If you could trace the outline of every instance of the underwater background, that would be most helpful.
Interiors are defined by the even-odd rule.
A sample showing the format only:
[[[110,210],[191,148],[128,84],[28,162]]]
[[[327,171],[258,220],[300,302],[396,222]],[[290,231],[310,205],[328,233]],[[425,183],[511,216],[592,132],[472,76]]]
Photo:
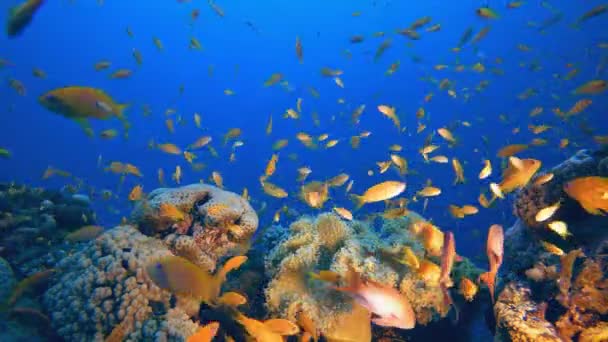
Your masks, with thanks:
[[[65,245],[64,235],[82,226],[95,224],[107,231],[121,223],[131,223],[154,189],[200,183],[211,184],[240,196],[246,188],[248,201],[260,221],[251,232],[257,243],[270,230],[286,227],[302,218],[321,216],[338,206],[374,229],[386,225],[385,208],[405,207],[456,237],[458,255],[468,258],[480,269],[487,270],[486,239],[490,225],[498,224],[508,228],[524,219],[517,212],[516,191],[485,206],[477,201],[481,192],[492,197],[490,183],[499,183],[512,154],[497,156],[498,151],[511,144],[526,144],[516,157],[541,161],[544,174],[582,149],[598,152],[588,157],[601,164],[608,138],[606,82],[608,78],[608,5],[602,1],[310,1],[129,1],[59,0],[42,2],[20,34],[0,37],[0,69],[5,87],[0,96],[4,110],[0,118],[0,177],[7,193],[24,185],[30,190],[41,187],[58,193],[29,200],[34,208],[47,198],[56,204],[77,194],[86,204],[83,221],[65,219],[74,227],[44,238],[48,245]],[[110,98],[95,101],[93,110],[109,116],[108,120],[89,119],[94,134],[88,133],[73,119],[78,107],[66,113],[53,112],[41,101],[53,89],[79,85],[103,90]],[[406,182],[401,202],[371,201],[359,208],[355,196],[384,181]],[[46,298],[38,308],[56,333],[38,335],[37,339],[94,340],[110,335],[110,331],[79,335],[57,330],[57,319],[48,309],[60,305]],[[331,185],[320,209],[309,203],[302,185],[309,181],[325,182],[344,172],[349,178],[338,186]],[[16,282],[53,265],[48,260],[30,268],[16,266],[18,255],[30,247],[22,240],[20,249],[2,248],[0,254],[15,270]],[[492,338],[494,320],[483,318],[477,324],[449,323],[445,317],[446,335],[452,329],[483,330],[486,337],[467,336],[465,340],[482,341]],[[124,111],[128,128],[104,108],[113,102],[130,105]],[[0,5],[0,21],[11,23],[10,9],[23,3],[11,0]],[[141,172],[141,177],[112,168],[112,162],[131,163]],[[262,261],[281,240],[251,248]],[[475,213],[457,217],[449,206],[475,205]],[[484,289],[485,302],[473,311],[492,316],[492,303]],[[263,185],[266,181],[285,190],[287,196],[275,196]],[[578,240],[563,251],[598,247],[596,235],[592,247]],[[457,183],[453,159],[460,161],[466,181]],[[487,180],[477,176],[488,159],[494,170]],[[396,333],[387,340],[422,340],[426,337]],[[204,135],[213,138],[204,148],[194,149],[191,144]],[[429,185],[441,189],[439,196],[426,196],[420,192]],[[400,124],[378,107],[383,105],[393,107]],[[277,252],[257,265],[268,272],[269,258],[288,257]],[[519,277],[539,259],[533,256],[531,263],[512,272]],[[297,181],[303,166],[311,170],[305,181]],[[606,320],[604,309],[587,326]],[[3,245],[8,245],[9,228],[2,226]],[[563,193],[550,203],[574,201]],[[131,70],[126,77],[111,77],[119,69]],[[3,213],[27,204],[0,206]],[[581,216],[563,214],[572,219],[570,232]],[[447,156],[447,163],[428,159],[437,155]],[[431,153],[420,152],[431,144],[439,147]],[[581,172],[586,175],[606,176],[598,165],[599,173]],[[101,61],[108,61],[109,68],[94,68]],[[284,148],[274,146],[281,139],[289,140]],[[269,172],[269,162],[275,154],[278,159]],[[43,296],[47,285],[30,296]],[[84,250],[91,241],[83,241],[76,247]],[[235,252],[215,256],[214,263]],[[144,334],[131,340],[152,340]],[[168,333],[169,340],[185,337]],[[182,177],[173,178],[178,165]],[[583,210],[574,203],[567,210]],[[190,162],[183,152],[194,153]],[[144,194],[132,193],[138,185]],[[434,263],[441,266],[440,253]],[[257,294],[263,297],[263,284]]]

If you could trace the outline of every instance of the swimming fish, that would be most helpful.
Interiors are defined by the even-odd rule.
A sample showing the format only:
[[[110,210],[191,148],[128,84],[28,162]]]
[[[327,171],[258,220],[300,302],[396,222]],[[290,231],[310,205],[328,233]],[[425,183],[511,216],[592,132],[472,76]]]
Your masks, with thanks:
[[[211,342],[214,338],[218,331],[220,326],[220,322],[211,322],[199,328],[196,333],[192,335],[187,338],[186,342]]]
[[[503,260],[504,246],[503,248],[504,240],[504,235],[502,226],[495,224],[489,228],[486,247],[489,264],[489,271],[481,274],[478,279],[483,282],[488,286],[493,304],[494,302],[494,295],[497,272],[501,265]]]
[[[443,295],[443,301],[445,306],[451,306],[453,302],[449,292],[449,288],[453,286],[453,281],[450,276],[451,271],[453,266],[456,254],[455,241],[454,236],[452,232],[445,232],[442,250],[441,259],[441,272],[439,282]],[[456,317],[458,317],[458,314],[456,310]]]
[[[355,301],[378,317],[372,318],[372,322],[378,325],[386,327],[393,327],[401,329],[412,329],[415,327],[416,319],[414,312],[407,298],[396,289],[370,280],[362,280],[359,274],[350,268],[347,278],[348,282],[346,287],[333,287],[333,289],[350,294],[354,297]]]
[[[603,215],[608,213],[608,177],[603,177],[592,176],[590,177],[585,177],[577,178],[566,183],[563,188],[566,193],[572,198],[576,200],[587,212],[593,215]]]
[[[14,7],[10,10],[6,28],[7,34],[10,38],[14,37],[22,33],[25,28],[30,24],[34,16],[40,8],[44,2],[44,0],[27,0],[19,5]]]
[[[360,207],[367,203],[370,203],[382,201],[393,198],[399,195],[404,191],[406,187],[406,183],[398,181],[386,181],[375,185],[367,189],[362,196],[353,195],[357,203],[357,207]]]
[[[211,305],[215,304],[219,296],[222,284],[225,280],[227,274],[232,270],[239,268],[248,258],[244,256],[237,256],[230,259],[224,264],[222,268],[212,275],[186,259],[178,256],[166,256],[152,262],[146,266],[146,271],[151,280],[158,286],[175,294],[188,295]]]
[[[77,121],[86,130],[91,130],[90,126],[87,120],[91,118],[105,120],[114,116],[121,120],[126,128],[129,126],[124,113],[129,104],[119,104],[111,97],[101,89],[77,86],[69,86],[71,87],[58,88],[47,92],[39,97],[39,102],[42,106],[51,111]]]

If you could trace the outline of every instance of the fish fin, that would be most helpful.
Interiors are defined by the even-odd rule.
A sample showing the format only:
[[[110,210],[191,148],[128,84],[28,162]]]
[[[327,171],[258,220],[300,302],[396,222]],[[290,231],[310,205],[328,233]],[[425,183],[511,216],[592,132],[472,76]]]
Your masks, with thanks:
[[[74,119],[81,127],[84,130],[85,134],[89,137],[93,137],[94,136],[94,132],[92,128],[88,119],[84,118],[78,118]]]
[[[365,203],[364,197],[359,195],[351,194],[350,196],[355,205],[355,210],[359,210]]]

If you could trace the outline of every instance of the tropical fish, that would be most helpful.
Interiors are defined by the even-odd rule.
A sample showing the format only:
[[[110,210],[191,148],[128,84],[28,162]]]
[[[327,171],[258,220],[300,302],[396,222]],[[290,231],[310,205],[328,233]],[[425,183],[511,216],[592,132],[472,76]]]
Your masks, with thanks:
[[[423,190],[418,191],[418,193],[417,194],[423,197],[432,197],[437,196],[441,194],[441,189],[437,187],[429,186],[427,186],[422,189]]]
[[[146,266],[146,271],[151,280],[159,287],[175,294],[188,295],[193,297],[207,304],[214,305],[219,297],[222,285],[226,278],[227,273],[240,267],[248,258],[244,256],[237,256],[230,259],[224,264],[222,268],[212,275],[186,259],[178,256],[166,256],[152,262]]]
[[[186,342],[211,342],[214,338],[218,331],[220,326],[220,322],[211,322],[204,326],[200,327],[196,333],[192,335],[187,338]]]
[[[78,242],[83,242],[91,240],[95,238],[101,234],[104,230],[104,228],[100,226],[92,225],[88,225],[82,227],[77,230],[70,233],[65,236],[65,240],[73,243]]]
[[[237,313],[235,319],[238,323],[242,325],[247,332],[248,335],[252,337],[254,341],[275,342],[280,342],[284,340],[284,336],[291,336],[299,333],[300,331],[297,325],[286,319],[271,319],[263,322],[253,319],[247,317],[241,313]]]
[[[499,15],[493,10],[488,7],[481,7],[476,10],[476,14],[481,17],[487,19],[495,19],[499,18]]]
[[[25,28],[30,24],[34,16],[44,2],[44,0],[27,0],[15,7],[10,10],[9,16],[6,28],[8,36],[12,38],[22,33]]]
[[[473,281],[466,277],[462,277],[459,286],[459,291],[468,302],[471,302],[477,293],[478,291],[478,287]]]
[[[390,199],[400,195],[404,191],[406,187],[406,183],[398,181],[386,181],[375,185],[369,188],[365,191],[363,195],[359,196],[353,195],[357,202],[357,207],[360,207],[367,203],[370,203],[382,201]]]
[[[539,160],[531,159],[521,159],[514,157],[510,157],[508,166],[503,173],[503,179],[499,186],[502,193],[509,193],[519,188],[522,188],[527,185],[530,180],[541,167],[541,163]]]
[[[399,116],[398,118],[394,107],[390,107],[386,105],[379,105],[377,108],[379,112],[391,119],[396,127],[400,130],[401,129]]]
[[[478,279],[483,282],[488,286],[493,304],[494,302],[494,293],[495,289],[496,275],[502,263],[504,248],[503,246],[504,242],[504,235],[502,226],[496,224],[491,226],[488,232],[488,235],[486,247],[489,264],[489,271],[481,274]]]
[[[573,26],[577,27],[579,26],[583,23],[590,19],[598,16],[607,12],[608,12],[608,4],[603,4],[595,7],[590,10],[577,19]]]
[[[442,249],[441,260],[441,272],[439,282],[439,284],[443,294],[443,301],[445,306],[451,306],[453,303],[452,299],[449,293],[449,288],[453,286],[453,281],[450,276],[451,271],[453,266],[456,254],[455,241],[454,236],[452,232],[447,232],[443,234],[444,238]],[[456,316],[458,316],[457,311],[456,312]]]
[[[334,207],[333,210],[341,217],[346,220],[351,221],[353,220],[353,215],[348,209],[340,207]]]
[[[118,104],[107,94],[102,90],[89,87],[72,86],[68,87],[55,89],[48,92],[39,97],[39,103],[47,109],[51,111],[77,121],[87,131],[91,129],[87,119],[91,118],[105,120],[114,116],[123,122],[125,127],[129,126],[123,111],[129,106],[126,104]]]
[[[592,80],[580,86],[573,91],[573,94],[578,95],[586,94],[590,95],[597,94],[604,92],[608,87],[608,82],[605,80]]]
[[[370,280],[363,281],[359,274],[350,268],[347,277],[347,287],[333,287],[333,289],[350,294],[354,297],[355,301],[377,316],[372,318],[372,322],[378,325],[386,327],[393,327],[401,329],[414,329],[416,321],[415,314],[407,298],[396,289]]]
[[[566,193],[572,198],[576,200],[588,213],[595,215],[605,215],[608,211],[608,178],[604,177],[590,176],[592,177],[585,177],[577,178],[566,183],[563,188]]]
[[[296,54],[297,57],[300,63],[303,63],[303,48],[301,40],[299,36],[296,36],[295,48]]]

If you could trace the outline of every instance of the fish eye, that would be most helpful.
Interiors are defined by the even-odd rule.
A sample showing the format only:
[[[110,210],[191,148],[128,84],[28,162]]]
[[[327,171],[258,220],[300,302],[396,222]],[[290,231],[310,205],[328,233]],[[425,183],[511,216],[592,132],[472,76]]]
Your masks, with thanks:
[[[156,265],[156,269],[161,270],[162,270],[162,264],[161,263],[157,263]]]
[[[58,102],[58,98],[55,96],[51,94],[45,96],[45,100],[49,102]]]

